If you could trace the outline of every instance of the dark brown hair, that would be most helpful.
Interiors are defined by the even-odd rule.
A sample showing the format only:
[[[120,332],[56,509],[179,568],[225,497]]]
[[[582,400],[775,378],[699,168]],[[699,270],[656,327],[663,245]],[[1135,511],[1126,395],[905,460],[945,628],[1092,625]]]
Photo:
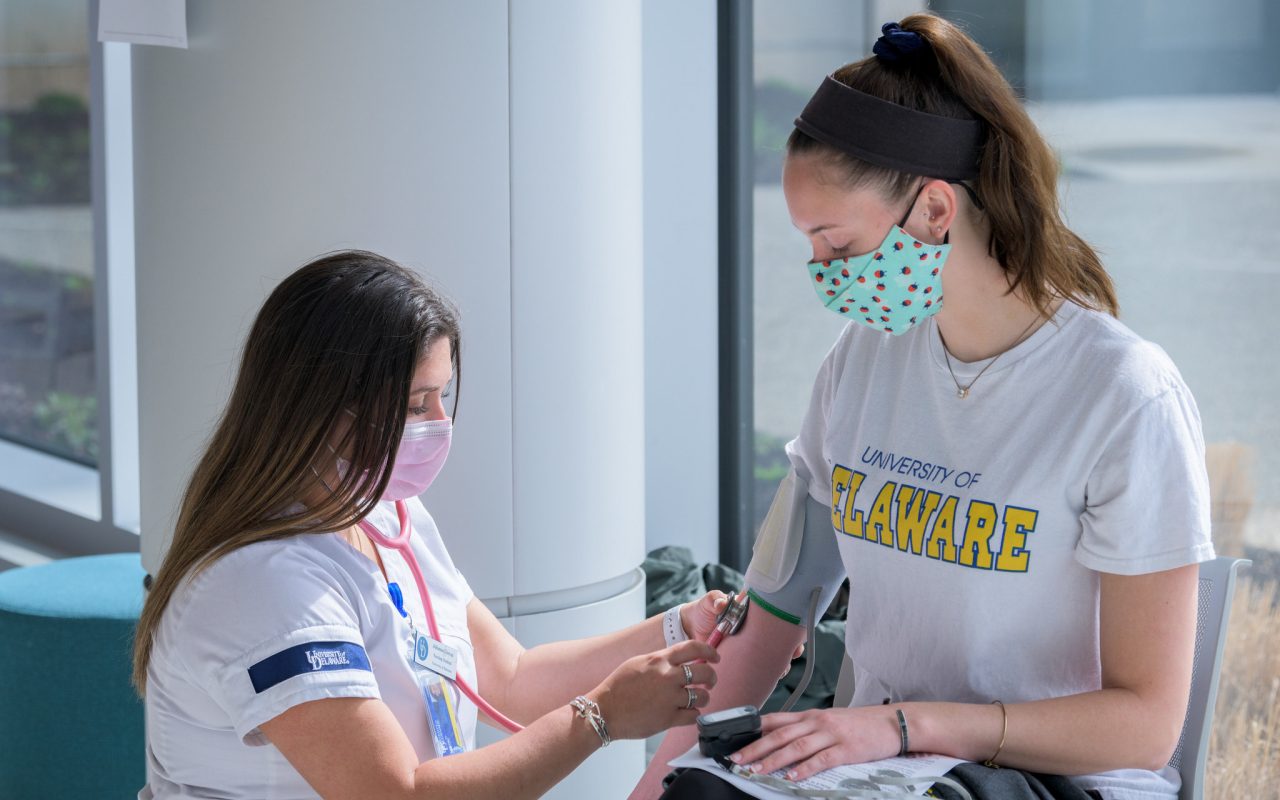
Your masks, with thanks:
[[[458,387],[461,377],[461,341],[456,309],[445,298],[428,288],[414,273],[375,253],[349,250],[321,257],[294,272],[273,291],[259,312],[246,342],[238,376],[227,406],[191,478],[183,498],[173,540],[146,598],[135,639],[133,681],[143,693],[155,631],[169,602],[181,582],[228,553],[251,543],[349,528],[373,509],[386,487],[404,427],[413,374],[428,348],[447,341]],[[331,447],[343,453],[351,466],[322,493],[315,490],[322,481],[314,465],[335,462]],[[307,495],[326,498],[310,507],[298,506]]]
[[[1012,90],[986,53],[958,27],[933,14],[914,14],[901,20],[901,29],[919,34],[929,45],[913,57],[889,63],[875,56],[843,66],[832,75],[836,80],[859,91],[919,111],[952,118],[977,119],[984,123],[986,133],[975,187],[990,229],[988,252],[1002,265],[1010,279],[1011,290],[1019,288],[1033,305],[1046,315],[1055,295],[1115,315],[1119,310],[1114,285],[1093,248],[1065,225],[1061,217],[1056,188],[1059,163]],[[871,165],[794,129],[786,146],[789,155],[815,154],[834,169],[847,188],[871,187],[889,201],[901,201],[919,182],[920,176]]]

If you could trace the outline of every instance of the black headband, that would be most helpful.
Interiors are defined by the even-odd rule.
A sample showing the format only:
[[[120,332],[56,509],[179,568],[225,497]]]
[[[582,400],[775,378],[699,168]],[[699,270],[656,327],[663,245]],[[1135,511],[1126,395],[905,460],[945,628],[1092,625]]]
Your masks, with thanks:
[[[984,126],[980,120],[945,117],[914,110],[853,89],[828,76],[795,121],[796,128],[815,139],[874,165],[909,173],[949,180],[966,180],[978,177]]]

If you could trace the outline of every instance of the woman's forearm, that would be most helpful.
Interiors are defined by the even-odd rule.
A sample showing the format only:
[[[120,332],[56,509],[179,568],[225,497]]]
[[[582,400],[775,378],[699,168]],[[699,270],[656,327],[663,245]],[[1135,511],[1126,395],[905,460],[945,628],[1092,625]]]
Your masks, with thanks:
[[[579,718],[571,707],[564,705],[545,714],[529,725],[520,733],[478,750],[425,762],[415,770],[413,798],[465,797],[477,800],[514,800],[540,797],[571,772],[601,745],[600,738],[586,720]]]
[[[649,619],[612,633],[594,637],[550,643],[531,648],[519,654],[513,677],[504,693],[509,707],[507,713],[517,719],[535,719],[599,684],[623,661],[630,657],[666,647],[660,614]]]
[[[585,697],[581,712],[591,718],[585,720],[571,704],[553,709],[516,734],[479,751],[434,760],[420,766],[414,774],[415,797],[457,796],[506,799],[540,796],[602,745],[602,738],[641,739],[677,724],[689,724],[698,711],[685,705],[676,682],[690,672],[695,683],[708,686],[715,682],[714,666],[720,659],[719,653],[704,642],[687,641],[657,652],[647,652],[627,659]],[[641,624],[613,638],[615,647],[641,638],[649,631]],[[698,690],[697,706],[706,704],[706,690]]]
[[[1007,731],[996,764],[1038,772],[1069,775],[1093,773],[1122,768],[1158,769],[1166,764],[1177,742],[1182,715],[1170,715],[1132,690],[1113,688],[1053,699],[1006,705]],[[981,763],[992,756],[1000,745],[1003,724],[1000,706],[952,703],[906,703],[900,705],[908,721],[911,750],[918,752],[934,752]]]
[[[804,628],[781,620],[766,612],[748,614],[738,634],[724,639],[719,648],[722,658],[717,672],[718,680],[704,713],[746,704],[761,705],[786,669],[795,648],[804,639]],[[661,781],[670,770],[668,762],[688,750],[696,741],[696,730],[694,725],[670,729],[643,776],[630,796],[631,800],[652,800],[662,793]]]

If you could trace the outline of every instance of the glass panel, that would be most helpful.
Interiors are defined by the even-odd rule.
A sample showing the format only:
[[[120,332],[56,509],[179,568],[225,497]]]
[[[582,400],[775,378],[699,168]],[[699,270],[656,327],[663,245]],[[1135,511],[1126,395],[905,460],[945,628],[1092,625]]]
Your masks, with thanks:
[[[0,437],[90,465],[97,465],[97,437],[93,305],[93,236],[90,200],[90,62],[88,46],[88,3],[81,0],[0,0]]]
[[[1031,5],[1026,47],[1027,91],[1033,116],[1060,156],[1064,212],[1074,229],[1099,249],[1119,291],[1122,322],[1169,353],[1193,392],[1202,416],[1211,482],[1214,539],[1219,555],[1248,556],[1253,560],[1237,593],[1219,691],[1205,797],[1248,797],[1274,793],[1280,762],[1280,604],[1280,415],[1276,412],[1280,287],[1280,229],[1267,218],[1280,204],[1280,55],[1271,44],[1280,28],[1280,9],[1262,0],[1226,0],[1219,4],[1143,2]]]
[[[755,514],[747,540],[752,540],[788,467],[783,446],[798,431],[817,369],[843,326],[840,319],[819,309],[804,268],[810,254],[805,238],[791,226],[780,185],[783,148],[798,113],[825,76],[839,65],[863,56],[868,39],[864,3],[845,0],[807,0],[801,4],[784,0],[756,0],[754,4],[754,135],[755,173],[753,222],[754,228],[754,339],[755,477],[752,504]]]
[[[1275,399],[1280,393],[1280,314],[1280,229],[1271,218],[1280,206],[1280,54],[1273,44],[1280,33],[1280,6],[1261,0],[1091,0],[1073,3],[939,0],[919,4],[962,24],[986,49],[1027,101],[1029,110],[1060,158],[1063,210],[1073,229],[1098,248],[1118,288],[1123,323],[1167,351],[1196,396],[1208,445],[1216,548],[1220,555],[1244,555],[1254,560],[1237,595],[1216,718],[1206,796],[1259,796],[1273,793],[1280,759],[1280,611],[1280,421]],[[817,367],[841,328],[840,319],[819,309],[806,279],[807,242],[791,228],[778,182],[781,148],[799,110],[826,72],[867,54],[881,22],[866,15],[891,5],[893,16],[909,13],[913,3],[755,1],[755,368],[757,525],[787,465],[781,447],[798,429]]]

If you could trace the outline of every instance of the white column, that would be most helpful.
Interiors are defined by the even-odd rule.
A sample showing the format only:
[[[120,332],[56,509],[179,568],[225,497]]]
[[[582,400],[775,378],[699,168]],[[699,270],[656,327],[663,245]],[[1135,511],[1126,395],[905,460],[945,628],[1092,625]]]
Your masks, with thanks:
[[[637,570],[644,553],[644,356],[641,17],[639,0],[511,0],[510,82],[511,92],[511,329],[514,527],[512,629],[525,644],[603,632],[643,617],[643,585]],[[552,797],[624,796],[643,771],[643,744],[630,740],[600,751],[556,789]]]
[[[644,213],[646,465],[646,550],[669,544],[689,547],[698,563],[719,560],[719,405],[718,154],[717,9],[716,0],[644,0]]]

